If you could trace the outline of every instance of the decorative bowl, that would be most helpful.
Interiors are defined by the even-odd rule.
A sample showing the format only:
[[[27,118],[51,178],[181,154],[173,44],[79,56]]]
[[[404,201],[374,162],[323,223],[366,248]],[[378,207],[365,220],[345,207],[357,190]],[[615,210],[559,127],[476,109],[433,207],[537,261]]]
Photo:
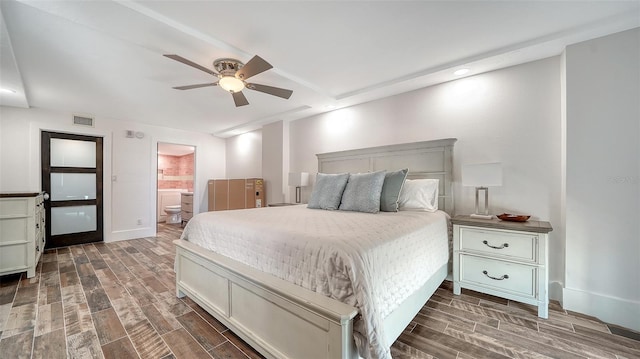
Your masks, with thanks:
[[[524,222],[528,220],[531,216],[529,215],[519,215],[506,213],[502,213],[504,214],[497,215],[497,218],[504,221],[520,222]]]

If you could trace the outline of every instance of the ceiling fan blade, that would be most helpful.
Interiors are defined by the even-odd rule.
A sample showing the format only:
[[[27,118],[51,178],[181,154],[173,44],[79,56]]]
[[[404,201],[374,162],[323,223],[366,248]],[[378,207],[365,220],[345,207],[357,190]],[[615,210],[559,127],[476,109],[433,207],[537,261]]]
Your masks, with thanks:
[[[173,89],[181,90],[185,90],[199,88],[203,87],[216,86],[218,85],[217,81],[216,83],[209,83],[203,84],[189,85],[183,86],[173,87]]]
[[[250,83],[245,86],[249,89],[261,92],[280,97],[285,99],[289,99],[293,92],[292,90],[289,90],[270,86]]]
[[[241,91],[238,92],[236,92],[232,93],[232,94],[236,107],[244,106],[250,104],[244,95]]]
[[[272,68],[273,66],[260,57],[256,55],[250,60],[241,68],[236,72],[235,76],[242,80],[246,80],[251,77],[255,75],[263,72]]]
[[[178,55],[173,54],[169,55],[166,54],[162,56],[164,56],[174,60],[190,66],[200,70],[206,72],[215,76],[218,76],[218,74],[212,70],[193,62]]]

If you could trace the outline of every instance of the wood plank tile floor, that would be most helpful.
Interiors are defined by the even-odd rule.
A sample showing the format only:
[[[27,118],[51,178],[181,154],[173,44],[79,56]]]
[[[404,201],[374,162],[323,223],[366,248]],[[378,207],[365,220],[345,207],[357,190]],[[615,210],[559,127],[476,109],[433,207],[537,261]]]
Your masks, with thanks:
[[[109,243],[91,244],[48,250],[43,254],[35,278],[28,279],[23,275],[0,276],[0,358],[262,358],[255,351],[188,298],[175,298],[175,277],[173,272],[174,248],[172,240],[178,238],[182,230],[179,226],[161,225],[157,237]],[[416,358],[640,358],[640,333],[604,323],[594,318],[563,310],[558,303],[552,303],[548,320],[538,319],[536,308],[471,291],[464,291],[459,297],[452,294],[450,284],[446,280],[392,346],[392,354],[395,359]]]

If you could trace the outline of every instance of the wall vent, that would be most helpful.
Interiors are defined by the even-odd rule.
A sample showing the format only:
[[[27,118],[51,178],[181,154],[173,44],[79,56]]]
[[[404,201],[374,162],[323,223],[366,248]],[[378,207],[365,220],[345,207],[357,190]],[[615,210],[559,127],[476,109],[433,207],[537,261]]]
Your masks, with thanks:
[[[76,125],[83,126],[94,127],[94,119],[89,117],[79,116],[74,115],[73,118],[73,124]]]

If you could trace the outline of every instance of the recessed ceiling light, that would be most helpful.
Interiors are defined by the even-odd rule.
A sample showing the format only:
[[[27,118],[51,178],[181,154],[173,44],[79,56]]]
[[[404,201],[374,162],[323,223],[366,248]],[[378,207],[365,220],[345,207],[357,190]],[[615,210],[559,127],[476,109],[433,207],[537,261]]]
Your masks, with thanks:
[[[16,91],[14,90],[9,89],[5,88],[0,88],[0,92],[3,93],[16,93]]]
[[[463,69],[459,69],[455,71],[454,70],[454,75],[463,75],[469,72],[470,70],[467,68],[461,68]]]

